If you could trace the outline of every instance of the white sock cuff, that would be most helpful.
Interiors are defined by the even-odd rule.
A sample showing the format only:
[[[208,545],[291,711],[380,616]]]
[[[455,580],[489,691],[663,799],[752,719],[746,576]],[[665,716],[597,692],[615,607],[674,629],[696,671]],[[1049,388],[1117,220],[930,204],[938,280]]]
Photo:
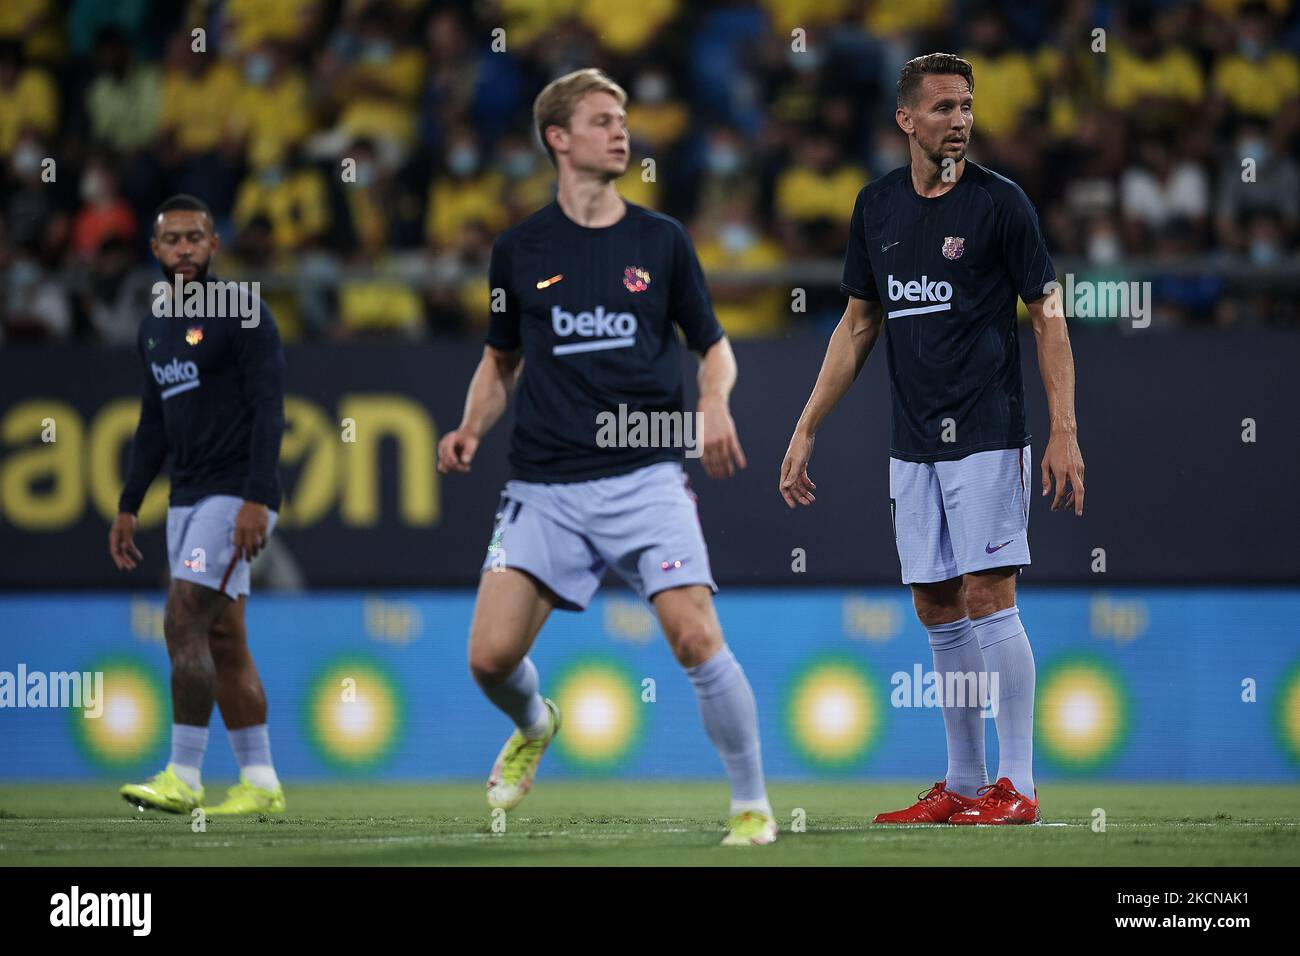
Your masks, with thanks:
[[[1018,615],[1018,607],[1014,605],[1009,608],[996,611],[984,617],[972,619],[971,623],[980,646],[983,650],[1025,632]]]

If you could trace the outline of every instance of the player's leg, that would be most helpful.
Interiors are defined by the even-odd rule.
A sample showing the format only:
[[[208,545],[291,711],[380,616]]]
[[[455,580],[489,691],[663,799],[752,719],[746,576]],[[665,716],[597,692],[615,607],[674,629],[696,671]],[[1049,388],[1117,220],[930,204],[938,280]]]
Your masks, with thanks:
[[[241,781],[229,790],[227,799],[207,812],[216,815],[270,812],[277,813],[285,810],[284,794],[273,765],[267,721],[267,702],[263,686],[248,645],[245,613],[248,596],[243,595],[231,602],[214,624],[209,635],[209,642],[216,669],[216,698],[240,771]]]
[[[165,609],[164,632],[171,665],[171,693],[174,719],[169,763],[163,771],[142,784],[129,784],[121,788],[121,796],[141,809],[150,808],[186,814],[202,802],[201,766],[208,739],[208,727],[215,698],[216,681],[215,666],[208,644],[208,630],[230,602],[222,592],[173,576]]]
[[[948,687],[950,673],[980,675],[984,665],[962,595],[962,579],[958,576],[942,502],[942,493],[934,465],[890,459],[891,510],[903,582],[911,585],[915,613],[928,634],[934,670]],[[875,823],[946,823],[954,814],[972,807],[979,788],[986,784],[984,725],[980,718],[978,702],[949,700],[946,696],[940,701],[947,748],[947,765],[944,778],[919,795],[917,802],[905,809],[877,814]]]
[[[547,486],[511,481],[502,499],[482,572],[470,631],[469,668],[480,689],[516,726],[496,758],[487,783],[488,803],[494,808],[511,809],[529,792],[541,757],[560,727],[560,715],[555,703],[541,696],[538,671],[527,653],[553,607],[582,610],[596,590],[605,568],[583,537],[562,521],[556,509],[558,491]]]
[[[708,585],[691,585],[659,591],[650,599],[673,653],[693,686],[705,730],[721,758],[731,786],[729,834],[724,842],[732,845],[765,844],[776,840],[777,826],[765,791],[756,701],[746,675],[724,639]]]
[[[1016,577],[1019,567],[1030,562],[1027,534],[1031,453],[1029,448],[980,452],[957,461],[937,463],[954,552],[963,580],[963,595],[983,658],[999,742],[999,766],[994,785],[986,789],[979,806],[952,817],[952,823],[1031,823],[1040,819],[1032,773],[1033,707],[1036,681],[1033,654],[1016,606]]]
[[[724,639],[711,596],[716,589],[694,497],[680,463],[663,462],[600,481],[600,492],[582,501],[592,544],[637,594],[653,605],[674,654],[694,688],[706,731],[719,753],[731,783],[732,799],[727,844],[743,845],[771,843],[778,832],[764,788],[756,704],[748,680]]]

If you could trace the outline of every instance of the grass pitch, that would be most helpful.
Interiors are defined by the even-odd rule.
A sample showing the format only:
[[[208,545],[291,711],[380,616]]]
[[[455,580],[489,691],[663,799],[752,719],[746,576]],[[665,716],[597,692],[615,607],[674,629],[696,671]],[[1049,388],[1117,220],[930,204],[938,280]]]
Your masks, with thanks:
[[[1300,786],[1048,784],[1040,791],[1047,825],[1030,827],[883,827],[869,824],[876,812],[908,805],[919,788],[913,783],[775,783],[769,789],[783,834],[775,845],[764,848],[720,848],[727,791],[722,783],[643,781],[541,781],[525,801],[506,817],[505,833],[495,833],[481,783],[288,785],[288,813],[282,817],[209,818],[204,832],[193,832],[190,818],[134,810],[116,794],[116,784],[0,785],[0,866],[505,865],[919,865],[1059,865],[1106,866],[1187,865],[1300,865]],[[790,832],[797,807],[806,813],[806,831]],[[1105,811],[1105,833],[1092,829],[1095,807]],[[224,784],[210,781],[210,799],[224,793]]]

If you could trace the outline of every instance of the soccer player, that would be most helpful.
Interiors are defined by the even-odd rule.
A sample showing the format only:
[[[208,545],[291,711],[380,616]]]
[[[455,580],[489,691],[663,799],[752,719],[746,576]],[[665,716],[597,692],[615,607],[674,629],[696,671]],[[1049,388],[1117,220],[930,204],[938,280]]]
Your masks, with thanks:
[[[486,795],[492,808],[513,808],[529,790],[543,752],[560,727],[559,708],[539,694],[539,674],[527,652],[552,609],[584,610],[609,566],[654,608],[673,653],[694,687],[704,725],[730,777],[732,795],[726,845],[769,844],[778,834],[762,775],[756,704],[748,680],[724,639],[712,602],[713,580],[696,508],[682,465],[687,428],[678,429],[678,447],[648,446],[602,433],[602,420],[652,414],[685,418],[676,325],[699,361],[699,439],[705,473],[718,479],[746,465],[727,402],[737,374],[733,353],[715,317],[695,252],[680,222],[624,201],[613,187],[630,162],[624,90],[598,70],[585,68],[551,82],[534,102],[534,124],[558,172],[557,200],[497,237],[488,275],[495,300],[483,356],[470,382],[462,422],[438,443],[440,472],[467,472],[483,436],[503,414],[512,391],[518,393],[510,456],[513,477],[505,486],[481,575],[469,641],[469,669],[484,693],[516,725],[490,772]]]
[[[779,489],[789,507],[813,504],[815,487],[807,471],[817,429],[854,382],[884,326],[892,399],[889,499],[903,582],[911,585],[916,614],[928,632],[936,674],[997,674],[995,717],[1000,763],[994,784],[988,784],[979,701],[943,698],[948,759],[946,775],[908,809],[878,815],[876,823],[1021,824],[1040,820],[1032,769],[1035,662],[1015,601],[1016,574],[1031,561],[1027,538],[1031,453],[1025,420],[1017,325],[1017,295],[1026,303],[1032,320],[1050,415],[1050,432],[1041,466],[1042,495],[1056,482],[1051,507],[1084,512],[1084,467],[1077,439],[1072,356],[1055,276],[1033,207],[1017,184],[965,159],[972,128],[973,74],[967,60],[939,52],[908,61],[898,80],[896,121],[909,140],[911,162],[861,189],[855,204],[841,287],[850,297],[782,463]]]
[[[208,272],[220,244],[209,207],[195,197],[180,194],[162,203],[155,218],[151,248],[168,283],[167,304],[159,301],[139,326],[138,349],[146,371],[141,410],[119,508],[109,536],[110,555],[120,570],[134,570],[142,556],[134,541],[140,503],[169,453],[171,485],[166,537],[171,578],[163,626],[170,660],[173,719],[170,763],[145,783],[122,786],[121,796],[138,807],[186,814],[203,803],[201,769],[214,700],[220,709],[241,770],[240,782],[207,814],[283,813],[284,794],[271,760],[265,695],[246,640],[245,607],[250,588],[250,561],[262,550],[275,525],[282,492],[277,470],[282,433],[284,357],[274,319],[261,301],[246,296],[226,315],[185,316],[182,306],[192,293],[219,281]],[[181,305],[170,295],[178,276],[185,285]]]

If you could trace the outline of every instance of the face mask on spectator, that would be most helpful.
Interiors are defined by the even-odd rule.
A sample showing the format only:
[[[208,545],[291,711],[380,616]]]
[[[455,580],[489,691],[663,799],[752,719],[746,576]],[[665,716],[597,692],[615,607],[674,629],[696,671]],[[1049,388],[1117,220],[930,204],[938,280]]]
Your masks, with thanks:
[[[362,60],[368,63],[383,63],[392,57],[393,45],[390,40],[380,39],[372,39],[365,42],[362,46],[360,55]]]
[[[455,176],[463,178],[473,173],[478,165],[478,154],[476,148],[469,146],[458,146],[452,150],[448,157],[448,167]]]
[[[355,170],[355,179],[356,185],[362,188],[367,188],[373,184],[375,180],[375,172],[373,163],[367,162],[358,163]]]
[[[262,186],[269,189],[273,189],[282,184],[285,178],[284,168],[278,165],[274,165],[263,168],[259,174],[259,179]]]
[[[529,175],[535,167],[536,157],[531,152],[523,150],[516,150],[507,155],[504,165],[507,175],[513,179],[520,179]]]
[[[739,152],[730,146],[714,146],[709,149],[707,158],[709,169],[714,173],[725,176],[733,174],[740,168],[741,160]]]
[[[82,200],[87,203],[97,203],[109,198],[109,186],[107,178],[103,173],[97,170],[91,170],[84,174],[79,183],[79,194]]]
[[[720,240],[725,250],[731,255],[740,255],[753,246],[756,237],[754,230],[748,225],[741,223],[730,223],[723,226],[720,232]]]
[[[1261,165],[1267,162],[1269,155],[1269,146],[1266,140],[1256,138],[1242,140],[1239,146],[1239,160],[1254,159],[1256,163]]]
[[[13,150],[11,161],[13,170],[16,175],[23,178],[38,174],[41,168],[42,157],[40,148],[31,142],[23,142]]]
[[[649,73],[641,76],[637,81],[635,89],[636,99],[645,105],[654,105],[663,102],[667,96],[667,82],[661,74]]]
[[[1248,60],[1257,61],[1261,59],[1264,51],[1262,45],[1259,41],[1252,38],[1242,38],[1239,43],[1239,53]]]
[[[803,52],[791,50],[787,52],[788,63],[795,72],[806,73],[815,71],[821,67],[823,61],[823,57],[820,51],[814,48],[810,48]]]
[[[269,80],[274,69],[274,65],[270,57],[262,54],[258,54],[250,57],[246,60],[243,71],[245,79],[251,84],[257,86],[264,86]]]
[[[1272,265],[1280,260],[1280,252],[1277,244],[1270,239],[1251,239],[1249,250],[1250,259],[1256,265]]]
[[[1097,264],[1111,264],[1119,261],[1122,254],[1122,249],[1118,238],[1114,233],[1100,232],[1089,237],[1087,245],[1087,256],[1090,261]]]

